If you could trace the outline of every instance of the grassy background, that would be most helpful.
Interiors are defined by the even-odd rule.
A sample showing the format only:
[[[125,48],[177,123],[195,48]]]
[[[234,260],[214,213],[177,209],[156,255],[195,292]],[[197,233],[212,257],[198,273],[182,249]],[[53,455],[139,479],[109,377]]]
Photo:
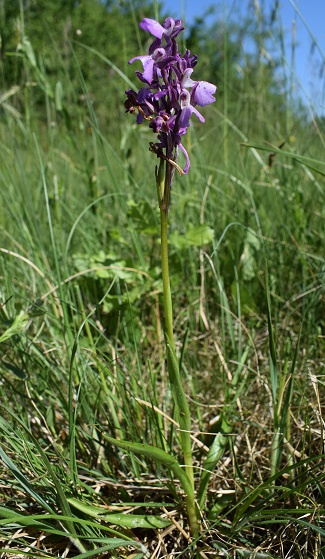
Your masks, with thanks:
[[[0,373],[1,408],[0,427],[2,469],[0,518],[2,557],[143,557],[143,542],[153,557],[165,557],[175,544],[178,556],[192,557],[191,549],[178,527],[162,536],[139,520],[135,528],[102,514],[127,512],[169,516],[182,523],[182,497],[163,466],[118,450],[105,442],[105,433],[127,440],[151,443],[177,454],[178,434],[174,424],[172,400],[167,381],[162,334],[159,223],[154,180],[155,157],[147,150],[152,133],[123,112],[124,91],[134,79],[134,68],[128,69],[126,52],[120,74],[103,54],[75,43],[64,58],[58,44],[51,63],[59,70],[53,81],[39,52],[26,40],[19,52],[23,65],[22,80],[3,89],[1,100],[0,229],[0,334],[1,350]],[[231,430],[211,480],[202,520],[207,557],[324,557],[324,457],[322,412],[324,404],[324,145],[325,139],[324,118],[312,114],[283,90],[275,92],[278,72],[244,54],[240,79],[228,63],[195,74],[219,85],[218,101],[205,109],[206,125],[192,124],[186,145],[191,157],[190,174],[174,181],[170,217],[170,261],[178,353],[184,350],[183,373],[192,412],[197,478],[206,452],[225,421]],[[98,78],[87,79],[82,62],[85,53]],[[222,46],[225,61],[232,46],[231,36],[224,35]],[[192,33],[192,44],[203,45]]]

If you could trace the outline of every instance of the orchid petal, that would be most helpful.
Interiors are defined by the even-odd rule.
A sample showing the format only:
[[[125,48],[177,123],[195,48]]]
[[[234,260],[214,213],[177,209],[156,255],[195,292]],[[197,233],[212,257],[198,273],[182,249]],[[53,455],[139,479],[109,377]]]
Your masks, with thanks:
[[[153,56],[146,55],[144,56],[139,56],[132,58],[134,59],[129,60],[129,64],[131,64],[136,60],[140,60],[143,66],[144,71],[142,75],[143,80],[150,84],[152,81],[153,77],[154,65],[154,61],[152,57]]]
[[[197,104],[200,106],[204,106],[212,103],[216,100],[213,96],[216,91],[216,86],[208,82],[203,81],[199,81],[194,87],[191,92],[191,99],[193,104]]]
[[[189,105],[188,106],[182,109],[179,119],[178,124],[180,129],[185,129],[185,130],[189,127],[190,123],[190,118],[192,114],[192,111],[193,107]]]
[[[144,66],[143,78],[150,84],[151,83],[153,78],[154,65],[154,61],[150,56],[150,60],[148,60]]]
[[[133,58],[128,61],[128,64],[132,64],[135,60],[140,60],[144,68],[146,59],[151,59],[151,56],[149,55],[144,55],[142,56],[138,56]]]
[[[161,39],[163,35],[166,31],[162,25],[158,22],[155,20],[149,18],[145,18],[140,22],[139,27],[146,31],[147,31],[157,38]]]
[[[190,161],[189,156],[187,152],[181,142],[178,147],[179,147],[184,154],[186,158],[186,164],[183,170],[185,174],[188,174],[190,166]]]
[[[192,111],[199,119],[201,123],[204,123],[205,122],[205,118],[203,116],[195,107],[191,106],[192,110]]]
[[[192,87],[198,82],[193,81],[190,77],[193,71],[193,68],[189,68],[184,71],[182,79],[182,86],[186,88],[187,87]]]

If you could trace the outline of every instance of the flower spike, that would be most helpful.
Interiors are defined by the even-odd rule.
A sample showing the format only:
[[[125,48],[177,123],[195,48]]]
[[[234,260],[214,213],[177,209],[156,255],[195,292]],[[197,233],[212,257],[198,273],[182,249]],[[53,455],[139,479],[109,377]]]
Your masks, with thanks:
[[[126,91],[127,99],[125,103],[126,111],[132,113],[137,112],[137,123],[141,124],[144,120],[148,120],[150,128],[158,135],[158,142],[150,144],[150,149],[159,157],[167,161],[179,172],[180,168],[177,162],[179,148],[185,156],[187,162],[181,174],[187,174],[190,167],[189,157],[181,141],[190,125],[190,120],[193,112],[202,124],[205,120],[195,106],[203,107],[215,101],[216,86],[211,83],[203,81],[196,81],[192,79],[193,70],[197,63],[197,55],[192,55],[187,49],[183,57],[179,54],[176,38],[180,31],[184,29],[182,21],[167,17],[162,25],[158,21],[145,17],[139,24],[140,28],[148,32],[155,38],[149,49],[149,54],[133,57],[129,63],[139,60],[143,68],[143,72],[136,71],[136,75],[145,86],[140,89],[138,93],[131,90]]]

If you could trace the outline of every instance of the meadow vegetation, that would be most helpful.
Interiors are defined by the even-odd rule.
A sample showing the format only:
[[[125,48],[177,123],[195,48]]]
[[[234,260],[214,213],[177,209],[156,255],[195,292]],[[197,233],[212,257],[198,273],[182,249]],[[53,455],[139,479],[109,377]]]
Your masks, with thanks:
[[[169,221],[170,268],[177,353],[191,413],[195,479],[200,486],[201,534],[197,543],[189,535],[182,490],[167,465],[110,444],[108,437],[154,445],[179,458],[179,433],[168,379],[164,344],[158,210],[154,171],[157,160],[147,148],[153,133],[124,112],[125,89],[134,88],[134,70],[126,61],[146,49],[146,37],[137,24],[144,16],[163,20],[167,15],[147,2],[76,2],[40,0],[1,2],[0,161],[0,460],[0,559],[24,557],[132,558],[205,557],[291,559],[325,557],[324,457],[325,215],[325,120],[294,86],[294,68],[286,58],[284,33],[276,0],[272,11],[248,9],[246,19],[226,19],[222,9],[208,27],[203,17],[187,28],[186,47],[199,55],[198,78],[218,84],[217,103],[205,108],[205,126],[192,123],[185,145],[191,157],[190,174],[174,180]],[[210,470],[204,460],[212,446]]]

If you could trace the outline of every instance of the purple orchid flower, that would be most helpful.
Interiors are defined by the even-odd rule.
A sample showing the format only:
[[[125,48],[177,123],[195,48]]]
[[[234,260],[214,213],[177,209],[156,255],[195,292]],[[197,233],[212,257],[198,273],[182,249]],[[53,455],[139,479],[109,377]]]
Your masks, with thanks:
[[[137,123],[140,124],[145,120],[149,121],[149,126],[158,136],[158,142],[150,145],[155,145],[155,153],[175,166],[180,169],[176,163],[179,151],[183,151],[187,163],[181,173],[188,173],[190,166],[190,159],[182,143],[182,139],[190,125],[190,120],[193,113],[203,124],[205,120],[201,113],[197,110],[195,106],[203,107],[215,101],[216,86],[211,83],[203,81],[196,81],[192,79],[193,70],[197,63],[197,56],[191,54],[188,49],[182,57],[178,51],[177,36],[184,28],[181,20],[167,18],[162,26],[157,20],[144,18],[139,25],[144,30],[150,33],[155,38],[149,49],[148,55],[137,56],[129,60],[130,64],[137,60],[141,61],[143,72],[136,71],[136,76],[146,85],[140,89],[138,93],[132,90],[126,91],[127,99],[125,103],[126,110],[132,114],[137,112]]]
[[[161,39],[164,35],[168,37],[175,38],[178,34],[178,33],[184,29],[182,26],[182,20],[174,20],[173,18],[169,18],[165,19],[164,26],[155,20],[147,18],[144,18],[139,25],[142,29],[149,32],[154,36]]]
[[[152,54],[142,56],[138,56],[133,58],[129,60],[129,64],[133,63],[136,60],[140,60],[143,66],[144,71],[142,75],[143,80],[150,84],[152,83],[154,73],[155,65],[166,57],[166,51],[162,48],[156,48]]]

